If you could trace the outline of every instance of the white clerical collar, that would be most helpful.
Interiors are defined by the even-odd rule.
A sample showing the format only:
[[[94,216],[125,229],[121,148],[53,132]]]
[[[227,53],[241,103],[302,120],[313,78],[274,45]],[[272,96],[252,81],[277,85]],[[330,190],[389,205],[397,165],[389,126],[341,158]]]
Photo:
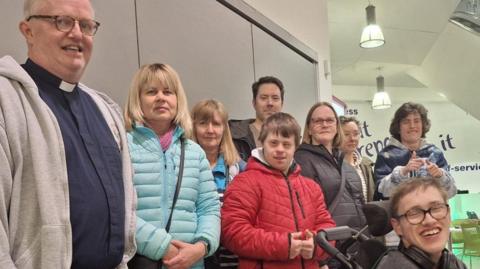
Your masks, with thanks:
[[[72,92],[76,86],[76,84],[73,84],[63,81],[62,80],[59,86],[60,89],[66,92]]]

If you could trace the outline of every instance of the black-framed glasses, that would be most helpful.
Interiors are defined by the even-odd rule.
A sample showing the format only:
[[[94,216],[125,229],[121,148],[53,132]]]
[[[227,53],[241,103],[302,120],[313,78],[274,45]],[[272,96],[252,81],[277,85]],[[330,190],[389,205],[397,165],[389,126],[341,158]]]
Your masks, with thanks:
[[[409,210],[405,213],[396,217],[398,219],[405,217],[408,222],[413,225],[415,225],[419,224],[423,222],[428,212],[433,219],[438,220],[444,219],[448,214],[449,210],[449,205],[447,204],[438,204],[433,206],[427,210],[425,210],[418,208],[414,208]]]
[[[91,36],[95,35],[100,25],[100,23],[94,20],[88,19],[82,19],[78,20],[72,17],[64,15],[57,16],[43,15],[31,15],[25,20],[29,21],[32,19],[44,19],[49,20],[54,22],[57,29],[62,32],[70,32],[74,27],[76,22],[78,21],[81,32],[86,35]]]

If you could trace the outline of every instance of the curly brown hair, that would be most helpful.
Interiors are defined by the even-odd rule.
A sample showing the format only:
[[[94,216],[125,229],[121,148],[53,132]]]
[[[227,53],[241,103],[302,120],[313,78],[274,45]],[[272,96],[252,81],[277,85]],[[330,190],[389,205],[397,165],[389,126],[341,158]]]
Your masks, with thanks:
[[[390,125],[389,131],[392,136],[399,141],[401,141],[400,132],[400,125],[401,121],[413,113],[417,113],[420,115],[422,122],[422,133],[421,137],[424,139],[426,134],[429,130],[431,126],[431,122],[428,118],[428,111],[423,105],[416,103],[408,102],[401,105],[396,111]]]

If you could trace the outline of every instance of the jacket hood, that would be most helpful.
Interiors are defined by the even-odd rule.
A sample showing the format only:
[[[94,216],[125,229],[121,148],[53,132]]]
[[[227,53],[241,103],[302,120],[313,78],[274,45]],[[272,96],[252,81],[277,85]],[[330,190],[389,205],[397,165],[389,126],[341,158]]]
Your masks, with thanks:
[[[263,148],[257,148],[253,150],[252,149],[252,154],[247,164],[246,170],[255,169],[255,170],[259,170],[265,173],[278,175],[279,174],[283,175],[283,172],[278,170],[274,168],[265,160],[263,152]],[[300,174],[300,166],[297,165],[294,160],[292,160],[288,172],[286,176],[288,176],[292,174],[296,175]]]
[[[299,152],[304,151],[312,153],[312,154],[320,156],[325,159],[333,162],[334,158],[337,163],[340,168],[343,162],[344,154],[339,150],[335,148],[334,147],[333,151],[331,155],[326,148],[322,145],[315,145],[304,143],[303,143],[298,147],[297,152]]]
[[[35,83],[28,74],[11,56],[8,55],[0,58],[0,76],[2,76],[12,80],[17,81],[24,86],[27,90],[32,90],[37,88]]]
[[[142,123],[138,122],[137,121],[133,127],[133,129],[137,132],[147,136],[157,137],[157,134],[154,132],[155,131]],[[177,140],[184,135],[184,131],[183,128],[177,125],[176,124],[173,134],[172,141],[176,141]]]
[[[245,137],[249,135],[250,129],[249,125],[255,121],[255,119],[246,119],[244,120],[229,120],[229,125],[231,130],[232,138],[237,139],[239,139]]]
[[[336,157],[342,155],[341,151],[335,148],[333,150],[333,154],[330,154],[324,145],[316,145],[304,143],[303,143],[298,147],[297,151],[302,151],[302,150],[311,152],[317,154],[322,155],[326,154],[335,156]]]
[[[0,76],[5,77],[11,80],[16,81],[21,84],[22,84],[26,91],[32,91],[38,95],[38,89],[36,84],[27,72],[17,63],[15,59],[8,55],[0,58]],[[105,94],[92,89],[82,83],[78,83],[78,87],[85,91],[91,96],[97,96],[101,98],[105,103],[117,113],[122,114],[121,108],[109,97]]]

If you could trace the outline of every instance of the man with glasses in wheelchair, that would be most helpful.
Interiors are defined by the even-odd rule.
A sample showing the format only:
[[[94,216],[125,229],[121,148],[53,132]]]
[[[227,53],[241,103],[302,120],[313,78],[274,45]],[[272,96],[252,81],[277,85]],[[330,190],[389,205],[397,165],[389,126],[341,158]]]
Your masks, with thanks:
[[[385,269],[397,268],[408,269],[412,268],[431,269],[457,269],[467,268],[465,264],[444,248],[449,238],[450,214],[450,209],[447,203],[447,194],[444,188],[440,185],[439,181],[432,178],[417,178],[405,182],[398,186],[391,197],[390,202],[391,223],[394,230],[401,239],[401,242],[397,250],[388,251],[379,260],[374,268]]]

